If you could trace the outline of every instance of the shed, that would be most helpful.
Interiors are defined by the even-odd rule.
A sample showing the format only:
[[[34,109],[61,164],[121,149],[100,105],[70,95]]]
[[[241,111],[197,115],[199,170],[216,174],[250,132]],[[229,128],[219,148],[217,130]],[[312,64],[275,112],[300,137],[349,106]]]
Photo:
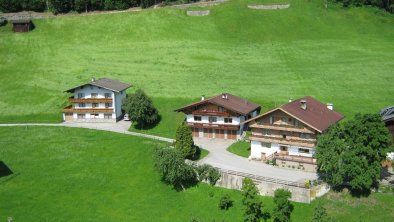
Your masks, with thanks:
[[[30,19],[22,19],[20,20],[11,20],[10,23],[12,23],[13,27],[12,28],[13,32],[28,32],[34,29],[34,25]]]

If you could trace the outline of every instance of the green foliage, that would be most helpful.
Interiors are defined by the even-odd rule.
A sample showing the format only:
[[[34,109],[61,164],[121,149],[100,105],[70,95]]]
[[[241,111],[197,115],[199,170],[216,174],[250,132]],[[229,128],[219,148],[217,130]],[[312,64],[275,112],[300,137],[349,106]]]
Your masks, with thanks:
[[[233,206],[233,201],[228,194],[226,194],[221,197],[218,205],[219,209],[223,210],[227,210],[231,207]]]
[[[245,178],[242,183],[242,189],[241,187],[243,197],[242,202],[245,207],[244,217],[244,221],[251,222],[256,222],[260,220],[263,216],[262,208],[263,206],[262,202],[259,198],[258,195],[258,191],[255,185],[251,179],[249,178]]]
[[[153,5],[154,5],[155,1],[156,0],[141,0],[141,7],[143,8],[147,8]]]
[[[46,0],[0,0],[0,11],[7,12],[29,11],[33,11],[40,12],[44,11],[47,9]]]
[[[182,122],[178,127],[176,131],[176,136],[174,144],[175,148],[181,152],[184,158],[186,158],[190,159],[194,158],[197,152],[198,147],[194,145],[194,143],[191,128],[184,122]]]
[[[50,4],[50,8],[53,13],[55,14],[62,13],[66,13],[72,10],[73,0],[49,0]]]
[[[150,127],[157,123],[160,119],[157,109],[154,106],[151,100],[146,95],[143,90],[139,89],[133,94],[125,98],[122,108],[129,114],[130,120],[137,122],[137,127],[141,128]]]
[[[195,169],[197,172],[199,181],[202,181],[207,180],[213,187],[220,178],[220,173],[217,169],[212,166],[207,164],[202,164],[204,165],[199,165],[195,167]]]
[[[195,185],[197,180],[197,176],[192,166],[185,163],[184,159],[178,151],[171,148],[167,148],[163,149],[156,149],[154,156],[155,166],[161,177],[162,181],[173,186],[177,190],[183,190],[188,187]]]
[[[240,141],[238,141],[234,143],[229,147],[227,149],[228,151],[237,155],[248,158],[250,155],[250,142]]]
[[[332,222],[332,220],[328,215],[324,206],[323,206],[320,201],[314,208],[313,215],[311,222]]]
[[[343,7],[356,6],[373,6],[384,9],[389,12],[393,13],[393,3],[390,3],[390,0],[336,0],[336,2],[338,2],[342,3]]]
[[[276,189],[274,193],[274,200],[275,206],[273,210],[273,218],[274,222],[288,222],[290,221],[290,217],[293,210],[293,206],[290,202],[289,200],[291,197],[291,192],[287,190],[281,189]]]
[[[353,193],[363,194],[368,194],[371,188],[377,187],[381,172],[381,162],[386,159],[387,153],[392,149],[390,136],[387,129],[381,119],[380,115],[376,114],[356,114],[354,119],[348,121],[331,127],[328,132],[319,137],[316,152],[317,163],[318,171],[322,179],[334,187],[339,188],[343,186],[349,186]]]

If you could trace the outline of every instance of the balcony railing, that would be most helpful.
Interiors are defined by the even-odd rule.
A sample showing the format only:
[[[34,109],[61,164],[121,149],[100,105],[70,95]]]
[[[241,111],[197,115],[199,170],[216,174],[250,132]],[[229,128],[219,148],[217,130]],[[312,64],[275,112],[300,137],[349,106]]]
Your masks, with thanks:
[[[296,156],[287,155],[275,154],[275,158],[278,160],[290,161],[303,163],[316,164],[316,159],[312,157]]]
[[[65,113],[112,113],[113,111],[113,109],[111,108],[79,108],[81,109],[71,107],[67,107],[63,109],[64,114]]]
[[[189,126],[199,128],[215,128],[220,129],[233,130],[237,130],[239,129],[239,125],[222,124],[206,123],[189,123],[191,122],[187,123]]]
[[[113,99],[111,98],[77,98],[71,97],[68,99],[70,103],[112,103]]]
[[[288,125],[269,124],[266,123],[260,124],[256,123],[249,126],[252,128],[268,129],[284,131],[295,132],[311,133],[315,133],[313,131],[306,128],[304,128]]]
[[[250,140],[254,140],[263,142],[274,143],[279,143],[287,145],[303,146],[308,147],[314,147],[316,142],[316,140],[314,139],[295,139],[278,137],[270,136],[256,135],[252,135],[251,137],[250,135]]]
[[[196,110],[191,113],[194,115],[199,115],[216,116],[230,116],[230,113],[217,111],[215,110]]]

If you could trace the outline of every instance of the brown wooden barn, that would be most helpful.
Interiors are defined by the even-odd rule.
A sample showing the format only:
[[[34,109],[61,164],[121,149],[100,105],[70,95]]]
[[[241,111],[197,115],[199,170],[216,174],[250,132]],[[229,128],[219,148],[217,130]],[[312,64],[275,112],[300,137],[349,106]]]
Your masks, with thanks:
[[[34,27],[34,25],[30,19],[23,19],[19,20],[11,20],[10,23],[12,23],[13,27],[12,28],[13,32],[27,32],[31,31]]]

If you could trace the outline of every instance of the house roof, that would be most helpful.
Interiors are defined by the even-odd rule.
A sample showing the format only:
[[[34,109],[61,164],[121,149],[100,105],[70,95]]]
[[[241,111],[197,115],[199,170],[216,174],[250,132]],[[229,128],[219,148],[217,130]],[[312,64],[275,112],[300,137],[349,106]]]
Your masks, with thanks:
[[[342,114],[333,110],[328,109],[326,105],[322,103],[310,96],[306,96],[283,105],[277,108],[265,113],[244,122],[249,122],[259,118],[275,111],[280,110],[297,119],[307,125],[320,132],[324,131],[331,125],[339,121],[345,117]],[[306,103],[306,109],[301,108],[302,103]]]
[[[386,121],[394,120],[394,106],[390,106],[392,107],[387,107],[383,109],[380,111],[380,115],[382,115],[383,121],[388,122]]]
[[[102,78],[100,79],[91,81],[91,82],[80,85],[76,87],[70,89],[65,92],[72,92],[77,88],[82,87],[86,85],[91,85],[107,89],[112,91],[119,92],[127,89],[131,87],[131,85],[129,84],[123,83],[116,80],[114,80],[106,78]]]
[[[246,115],[260,108],[260,106],[256,104],[236,96],[228,93],[222,93],[222,94],[190,104],[186,106],[180,108],[176,110],[175,111],[179,112],[191,107],[202,104],[206,103],[210,103],[218,105],[223,107],[234,112],[244,115]]]

